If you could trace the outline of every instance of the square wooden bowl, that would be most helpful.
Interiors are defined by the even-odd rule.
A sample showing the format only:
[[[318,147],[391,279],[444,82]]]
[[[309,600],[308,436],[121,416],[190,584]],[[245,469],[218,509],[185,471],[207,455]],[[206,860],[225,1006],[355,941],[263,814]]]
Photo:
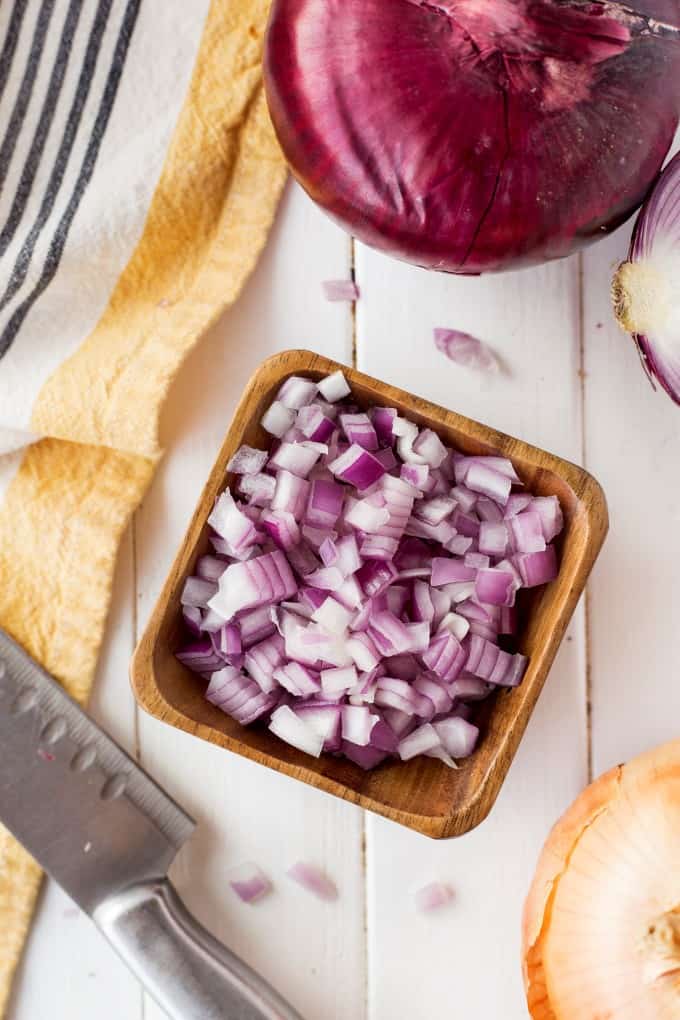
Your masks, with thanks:
[[[490,811],[510,765],[575,606],[606,535],[608,520],[606,502],[601,487],[587,472],[569,462],[311,352],[293,350],[271,357],[258,368],[244,393],[173,566],[133,658],[131,672],[136,699],[146,711],[165,722],[435,838],[458,836],[480,823]],[[259,726],[243,727],[204,699],[205,682],[182,665],[174,656],[182,638],[181,591],[199,556],[210,549],[206,521],[217,496],[232,480],[225,467],[242,443],[266,449],[270,440],[259,421],[285,378],[294,373],[316,379],[342,368],[358,404],[391,406],[420,425],[432,427],[448,443],[468,454],[501,454],[511,459],[525,484],[536,494],[559,496],[566,524],[559,541],[560,570],[557,580],[542,588],[524,592],[516,648],[529,657],[528,669],[520,687],[498,692],[480,708],[481,737],[476,752],[455,771],[434,759],[419,758],[406,763],[387,763],[368,773],[349,761],[324,754],[317,760],[298,751]]]

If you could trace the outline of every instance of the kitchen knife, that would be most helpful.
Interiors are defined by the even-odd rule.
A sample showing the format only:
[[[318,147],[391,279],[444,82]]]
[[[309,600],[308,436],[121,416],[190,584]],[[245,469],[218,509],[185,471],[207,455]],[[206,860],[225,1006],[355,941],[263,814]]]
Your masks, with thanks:
[[[94,922],[172,1020],[302,1020],[264,981],[197,923],[186,909],[166,876],[170,863],[194,830],[194,822],[148,775],[107,736],[27,653],[0,629],[0,820]]]

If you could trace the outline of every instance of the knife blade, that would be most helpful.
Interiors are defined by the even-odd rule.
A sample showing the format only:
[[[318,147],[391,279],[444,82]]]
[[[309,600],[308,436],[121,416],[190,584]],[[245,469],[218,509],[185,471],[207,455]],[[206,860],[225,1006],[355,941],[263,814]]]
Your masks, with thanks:
[[[207,932],[189,914],[166,877],[169,866],[194,829],[194,822],[152,778],[85,714],[56,681],[12,639],[0,629],[0,821],[83,910],[90,915],[162,1007],[175,1020],[300,1020],[299,1016],[265,982]]]

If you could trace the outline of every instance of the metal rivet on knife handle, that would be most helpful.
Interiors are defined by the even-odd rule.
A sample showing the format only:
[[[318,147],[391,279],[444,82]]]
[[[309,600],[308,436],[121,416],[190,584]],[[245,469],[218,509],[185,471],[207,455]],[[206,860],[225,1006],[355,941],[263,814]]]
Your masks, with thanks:
[[[17,696],[11,707],[11,713],[17,715],[25,713],[34,707],[37,702],[37,695],[35,691],[31,689],[26,689]]]
[[[61,717],[56,717],[49,722],[44,728],[40,736],[41,742],[49,745],[53,745],[63,738],[67,732],[67,725],[65,720]]]
[[[106,801],[113,800],[121,796],[125,790],[127,778],[124,774],[118,774],[109,778],[104,785],[101,792],[101,798]]]
[[[84,772],[94,764],[97,756],[95,747],[92,745],[88,745],[79,750],[74,756],[70,766],[73,771],[78,772]]]

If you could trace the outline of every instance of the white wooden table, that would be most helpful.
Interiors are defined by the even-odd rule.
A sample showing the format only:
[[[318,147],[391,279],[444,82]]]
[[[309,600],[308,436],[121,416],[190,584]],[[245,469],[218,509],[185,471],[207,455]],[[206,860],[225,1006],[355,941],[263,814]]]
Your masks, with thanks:
[[[486,1020],[526,1018],[519,963],[520,911],[537,855],[550,826],[592,774],[678,733],[680,686],[677,679],[678,631],[674,610],[680,596],[677,456],[680,413],[664,395],[652,394],[633,349],[613,323],[608,303],[611,268],[627,249],[628,227],[578,257],[537,269],[475,280],[425,273],[355,245],[290,185],[266,253],[237,306],[220,322],[190,358],[169,398],[162,431],[168,454],[122,546],[111,617],[92,706],[95,715],[199,820],[198,832],[177,860],[173,877],[200,919],[278,987],[309,1020],[427,1020],[447,1016]],[[128,660],[173,558],[241,391],[257,362],[277,350],[299,346],[320,351],[587,466],[608,492],[611,532],[494,811],[478,829],[460,840],[434,842],[160,724],[136,710],[127,680]],[[17,987],[10,1020],[161,1020],[161,1016],[92,926],[52,884],[47,885]],[[466,329],[492,343],[506,362],[507,374],[487,378],[456,367],[433,349],[432,328],[439,325]],[[226,883],[229,867],[249,858],[257,861],[275,882],[274,894],[252,908],[239,902]],[[342,893],[337,903],[323,905],[285,878],[285,868],[301,857],[315,861],[333,877]],[[456,903],[427,919],[414,912],[413,890],[438,878],[456,888]],[[352,264],[362,293],[355,309],[323,300],[321,280],[348,277]]]

